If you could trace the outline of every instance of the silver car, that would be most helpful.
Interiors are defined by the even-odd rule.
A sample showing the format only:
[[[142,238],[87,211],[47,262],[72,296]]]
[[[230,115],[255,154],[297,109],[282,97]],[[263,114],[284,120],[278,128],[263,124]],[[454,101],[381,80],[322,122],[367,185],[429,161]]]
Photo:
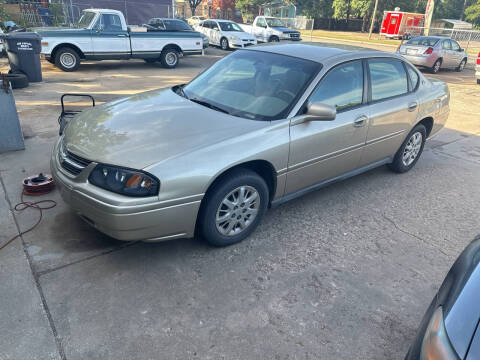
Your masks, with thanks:
[[[432,73],[436,73],[441,69],[455,69],[462,72],[467,62],[467,54],[455,40],[449,38],[437,36],[419,36],[411,39],[406,43],[399,46],[396,53],[401,55],[415,65],[421,67],[428,68]]]
[[[420,157],[426,139],[437,133],[444,126],[449,113],[449,92],[445,83],[428,79],[398,55],[370,50],[355,51],[299,44],[280,44],[243,49],[226,56],[187,84],[148,92],[110,102],[79,114],[68,125],[55,146],[51,159],[52,173],[63,197],[80,216],[97,229],[117,239],[156,241],[200,235],[213,245],[228,245],[240,241],[254,231],[268,207],[277,205],[329,184],[386,164],[395,172],[403,173],[411,169]]]

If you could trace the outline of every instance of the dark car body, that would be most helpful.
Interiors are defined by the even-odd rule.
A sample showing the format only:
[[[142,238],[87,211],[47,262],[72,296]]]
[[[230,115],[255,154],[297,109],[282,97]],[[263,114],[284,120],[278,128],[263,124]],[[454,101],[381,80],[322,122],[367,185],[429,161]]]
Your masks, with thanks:
[[[148,23],[143,25],[147,28],[147,32],[157,31],[180,32],[195,32],[188,23],[181,19],[161,18],[151,18]],[[202,40],[204,49],[208,47],[209,43],[208,39],[205,35],[200,33]]]
[[[422,320],[415,339],[408,352],[405,360],[422,359],[456,359],[469,360],[480,359],[480,331],[479,327],[480,315],[480,236],[477,236],[465,249],[457,259],[449,271],[438,292],[433,299]],[[440,324],[444,331],[447,350],[452,350],[447,357],[444,352],[442,356],[429,357],[422,354],[429,337],[429,327],[434,314],[441,309],[443,316],[443,324]]]

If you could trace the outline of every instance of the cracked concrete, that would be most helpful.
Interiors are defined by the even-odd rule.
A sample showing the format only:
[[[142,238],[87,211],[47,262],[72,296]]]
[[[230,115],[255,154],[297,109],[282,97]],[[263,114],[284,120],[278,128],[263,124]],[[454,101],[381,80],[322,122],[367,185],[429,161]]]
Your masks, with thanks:
[[[451,114],[447,128],[428,143],[417,166],[407,174],[395,174],[382,167],[282,205],[268,212],[260,228],[246,242],[226,248],[211,248],[199,239],[186,239],[156,244],[118,242],[95,231],[72,213],[55,191],[47,197],[59,202],[56,208],[44,212],[44,219],[38,227],[0,252],[0,359],[331,359],[400,359],[404,357],[422,315],[456,256],[479,233],[480,127],[478,120],[477,88],[471,70],[463,73],[445,72],[435,76],[448,81],[452,93]],[[114,99],[126,94],[186,81],[225,53],[211,48],[204,59],[187,58],[178,69],[171,71],[137,62],[106,62],[85,64],[78,73],[61,73],[49,64],[43,63],[45,82],[15,92],[22,128],[29,133],[25,151],[0,154],[0,243],[36,222],[38,213],[30,209],[22,213],[11,212],[11,206],[20,200],[19,181],[28,174],[47,170],[50,150],[56,137],[59,95],[66,91],[93,91],[100,102]]]

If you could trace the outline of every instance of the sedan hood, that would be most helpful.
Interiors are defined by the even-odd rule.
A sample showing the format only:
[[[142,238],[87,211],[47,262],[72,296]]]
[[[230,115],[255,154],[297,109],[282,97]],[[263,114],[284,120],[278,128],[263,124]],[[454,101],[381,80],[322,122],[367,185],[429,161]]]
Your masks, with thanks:
[[[68,151],[92,161],[141,169],[181,155],[269,125],[269,123],[236,117],[210,109],[181,97],[169,88],[147,92],[92,108],[79,114],[66,128],[64,142]]]

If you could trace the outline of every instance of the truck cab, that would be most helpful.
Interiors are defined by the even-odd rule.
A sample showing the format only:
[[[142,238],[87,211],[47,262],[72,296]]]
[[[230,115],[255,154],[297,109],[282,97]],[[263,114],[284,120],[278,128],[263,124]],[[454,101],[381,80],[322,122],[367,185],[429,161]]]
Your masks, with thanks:
[[[244,27],[245,30],[251,32],[259,42],[277,42],[283,40],[297,41],[301,40],[300,32],[289,28],[287,26],[281,19],[273,17],[263,16],[257,16],[254,21],[252,26],[247,28]]]

